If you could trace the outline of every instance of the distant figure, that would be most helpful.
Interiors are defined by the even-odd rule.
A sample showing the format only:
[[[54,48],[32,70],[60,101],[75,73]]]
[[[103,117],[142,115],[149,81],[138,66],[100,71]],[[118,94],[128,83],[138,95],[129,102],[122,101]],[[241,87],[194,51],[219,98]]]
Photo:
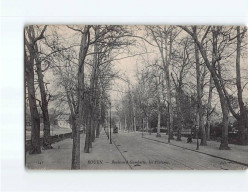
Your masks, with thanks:
[[[187,143],[192,143],[192,136],[189,136],[187,139]]]
[[[113,133],[118,133],[118,127],[116,126],[115,125]]]
[[[187,139],[187,143],[192,143],[192,130],[194,127],[194,123],[191,119],[190,123],[191,129],[190,134]]]

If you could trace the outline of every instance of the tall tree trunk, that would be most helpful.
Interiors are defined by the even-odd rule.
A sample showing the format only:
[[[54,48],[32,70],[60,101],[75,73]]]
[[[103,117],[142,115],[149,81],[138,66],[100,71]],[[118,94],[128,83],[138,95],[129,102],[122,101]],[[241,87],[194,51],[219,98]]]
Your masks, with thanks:
[[[90,106],[89,113],[89,114],[87,118],[87,122],[86,133],[85,143],[84,150],[85,153],[89,153],[89,149],[92,148],[92,121],[93,123],[92,118],[92,110]]]
[[[37,69],[36,69],[40,91],[41,97],[41,107],[43,118],[43,122],[44,126],[43,131],[43,149],[52,149],[51,143],[50,140],[50,122],[48,110],[48,103],[47,96],[44,83],[44,76],[42,72],[41,63],[40,59],[39,58],[39,52],[37,43],[34,44],[34,48],[35,60]]]
[[[72,127],[71,125],[72,131],[72,137],[71,138],[73,139],[75,135],[74,134],[76,131],[77,126],[76,122],[76,118],[75,115],[71,114],[71,123]]]
[[[101,121],[97,121],[96,134],[96,138],[99,138],[101,125],[100,122]]]
[[[35,48],[34,48],[36,41],[43,38],[43,34],[46,29],[46,25],[40,35],[41,36],[35,37],[34,27],[31,25],[27,27],[26,26],[26,32],[28,36],[29,40],[27,39],[26,34],[24,35],[25,45],[24,57],[25,61],[25,77],[27,85],[28,93],[28,98],[30,110],[31,118],[31,125],[32,129],[31,134],[31,149],[29,153],[32,154],[37,154],[41,153],[40,142],[40,118],[37,107],[36,103],[36,99],[34,83],[34,72],[35,52]],[[27,53],[29,53],[29,57],[28,58]]]
[[[170,80],[169,65],[165,65],[165,70],[166,84],[167,94],[168,104],[169,102],[168,107],[168,115],[169,115],[168,119],[169,119],[168,123],[170,131],[170,139],[174,139],[173,136],[173,112],[172,108],[171,93],[171,85]]]
[[[183,95],[182,86],[182,74],[183,68],[180,72],[180,76],[178,80],[178,85],[176,82],[173,76],[174,75],[170,75],[172,76],[172,80],[174,83],[176,90],[176,104],[177,118],[177,122],[178,120],[177,125],[178,123],[177,130],[177,141],[181,141],[181,136],[183,120],[182,111],[182,102],[181,104],[182,98],[182,93]]]
[[[157,129],[157,133],[156,137],[161,137],[160,131],[161,121],[161,117],[160,106],[160,102],[157,102],[157,112],[158,116]]]
[[[223,109],[223,123],[222,134],[220,148],[222,150],[231,149],[228,146],[228,117],[229,111],[228,106],[226,100],[223,101],[222,99],[223,102],[221,103],[223,108],[222,111]]]
[[[89,146],[87,146],[85,145],[85,152],[89,152],[88,149],[88,148],[92,148],[92,142],[94,142],[95,138],[95,110],[96,104],[94,100],[94,97],[96,100],[96,86],[97,82],[96,77],[98,62],[98,46],[95,42],[94,49],[93,66],[91,75],[90,84],[90,98],[89,102],[90,112],[89,117],[90,115],[89,121],[90,121],[88,134],[90,135],[86,136],[86,139],[90,139],[89,140],[84,142],[86,143],[84,144],[89,144]],[[97,39],[99,35],[98,27],[96,27],[95,32],[95,38]]]
[[[148,133],[149,125],[149,119],[147,115],[146,120],[146,130]]]
[[[81,109],[78,109],[78,112],[76,114],[76,128],[73,132],[73,137],[72,135],[73,140],[72,157],[72,163],[71,168],[74,169],[80,169],[80,132],[79,134],[82,122],[82,114],[79,110]],[[80,108],[82,108],[81,105]],[[79,112],[81,113],[78,113]]]
[[[181,26],[182,30],[183,28],[187,33],[191,35],[198,47],[206,65],[211,74],[212,77],[216,88],[219,95],[223,117],[223,121],[222,136],[220,147],[221,150],[226,150],[230,149],[228,145],[228,111],[229,113],[228,106],[227,101],[226,101],[224,93],[217,75],[216,72],[214,64],[219,60],[217,50],[217,35],[213,30],[213,47],[214,63],[212,63],[212,67],[210,62],[208,59],[207,54],[203,46],[202,41],[201,43],[198,39],[197,33],[193,31],[192,33],[187,27],[183,27]],[[208,29],[206,33],[207,34],[208,33]],[[207,28],[210,29],[210,27]]]
[[[130,83],[128,80],[128,87],[130,94],[131,106],[132,110],[131,108],[132,114],[132,129],[135,133],[136,131],[136,111],[134,102],[133,95],[132,91],[130,87]]]
[[[170,130],[169,138],[172,139],[174,139],[173,134],[173,114],[171,96],[171,91],[170,74],[170,70],[169,68],[170,64],[170,60],[171,56],[167,54],[169,49],[169,54],[173,53],[172,52],[172,36],[168,29],[166,29],[166,26],[165,26],[162,32],[163,35],[165,35],[161,37],[161,43],[159,43],[158,38],[154,33],[154,32],[152,29],[151,31],[153,38],[156,43],[161,55],[163,65],[163,69],[165,73],[166,86],[167,92],[166,90],[168,105],[168,116],[169,114],[168,121],[168,127]],[[168,41],[168,37],[170,37],[170,40]],[[169,41],[169,46],[168,48],[168,43]]]
[[[37,71],[39,85],[41,97],[41,106],[43,118],[44,129],[43,130],[44,135],[43,136],[43,148],[46,149],[52,149],[50,138],[50,123],[48,109],[48,103],[47,96],[44,84],[43,76],[41,67],[41,63],[38,58],[37,56],[36,59],[36,66],[37,68],[36,73]]]
[[[172,108],[171,93],[171,89],[170,76],[168,60],[166,59],[164,59],[163,51],[161,51],[163,63],[164,68],[165,72],[166,87],[167,91],[166,91],[168,103],[168,123],[170,131],[170,139],[174,139],[173,136],[173,112]]]
[[[195,50],[196,68],[197,86],[197,106],[198,110],[197,114],[199,115],[199,130],[201,134],[201,145],[205,146],[207,145],[205,129],[204,130],[203,115],[202,102],[201,98],[202,92],[200,80],[201,79],[200,76],[201,76],[200,67],[199,53],[196,43],[195,45]],[[196,31],[196,28],[195,29]]]
[[[220,149],[223,150],[228,150],[230,149],[228,145],[228,112],[229,114],[228,104],[226,99],[218,80],[216,76],[212,74],[213,79],[215,83],[216,88],[219,94],[219,95],[221,106],[223,118],[222,136],[221,140]]]
[[[31,129],[32,127],[31,134],[31,149],[29,153],[32,154],[37,154],[41,153],[40,142],[40,118],[37,107],[36,102],[35,90],[34,83],[34,68],[33,70],[34,65],[34,61],[33,52],[31,52],[30,55],[30,59],[28,60],[26,60],[26,73],[25,75],[27,84],[28,92],[28,98],[30,110],[31,118]]]
[[[127,123],[126,119],[126,115],[125,113],[124,122],[124,126],[125,132],[127,129]]]
[[[89,33],[90,26],[85,26],[81,36],[81,42],[79,54],[78,65],[78,72],[77,76],[78,82],[78,108],[76,114],[76,119],[77,127],[74,134],[73,139],[72,159],[72,169],[80,169],[80,129],[82,122],[83,115],[84,95],[85,86],[84,83],[84,63],[87,53],[89,45],[90,39],[90,31]]]
[[[179,88],[177,91],[176,101],[177,105],[177,112],[178,122],[177,137],[177,141],[181,141],[182,124],[183,120],[182,118],[181,105],[181,93]]]
[[[157,81],[157,77],[156,80],[156,89],[157,95],[156,93],[157,97],[157,113],[158,117],[157,126],[157,133],[156,137],[161,137],[160,131],[161,121],[161,117],[160,102],[160,75]]]
[[[74,130],[73,137],[73,142],[72,159],[72,163],[71,168],[74,169],[80,169],[80,132],[79,132],[81,124],[81,120],[78,119],[80,118],[77,118],[76,123],[76,129]]]
[[[206,123],[206,132],[207,140],[210,140],[210,122],[211,116],[210,118],[211,112],[210,114],[211,110],[212,94],[213,87],[212,86],[213,80],[211,75],[210,73],[210,77],[209,90],[208,99],[207,108]]]
[[[98,106],[99,112],[97,122],[96,137],[97,138],[99,138],[101,127],[101,123],[102,109],[101,104],[102,106],[102,100],[100,95],[100,98]]]
[[[169,115],[170,136],[169,134],[170,138],[170,139],[174,139],[173,134],[174,134],[173,121],[173,114],[171,93],[171,89],[170,72],[170,65],[172,49],[172,41],[171,39],[172,35],[171,33],[173,32],[169,32],[170,36],[169,48],[168,50],[167,43],[167,36],[169,35],[166,36],[165,41],[166,46],[165,53],[165,67],[166,79],[167,93],[169,105],[169,111],[168,109]],[[169,54],[168,56],[168,52],[169,50]]]
[[[238,101],[240,109],[240,116],[238,117],[239,127],[239,140],[242,145],[248,144],[248,123],[248,119],[247,112],[243,101],[242,90],[241,81],[240,64],[241,48],[241,44],[242,40],[240,30],[240,26],[237,26],[237,45],[236,64],[236,84],[238,92]]]
[[[136,115],[134,113],[133,122],[133,127],[135,133],[136,131]],[[134,110],[134,112],[135,112],[135,111]]]
[[[142,130],[144,133],[145,125],[145,120],[143,116],[142,118]]]
[[[86,132],[85,144],[84,149],[84,153],[89,153],[90,146],[91,144],[90,145],[91,140],[90,135],[90,131],[91,121],[90,117],[91,116],[87,117]]]
[[[94,117],[93,115],[92,122],[92,134],[91,139],[92,137],[92,142],[96,141],[95,140],[96,132],[96,124],[95,126],[96,122],[96,119],[95,121]]]
[[[229,112],[227,98],[226,100],[225,93],[222,87],[223,85],[223,81],[221,75],[218,79],[218,76],[216,72],[218,69],[219,73],[220,74],[221,74],[219,60],[217,60],[219,55],[218,54],[218,49],[217,51],[218,43],[218,37],[219,33],[218,31],[218,27],[214,27],[212,32],[213,40],[213,54],[214,64],[212,61],[212,68],[209,62],[209,66],[211,67],[211,74],[215,84],[217,90],[219,95],[222,111],[223,119],[223,123],[221,141],[220,148],[218,149],[224,150],[228,150],[230,149],[228,145],[228,116]],[[218,64],[218,67],[216,67],[216,64]]]

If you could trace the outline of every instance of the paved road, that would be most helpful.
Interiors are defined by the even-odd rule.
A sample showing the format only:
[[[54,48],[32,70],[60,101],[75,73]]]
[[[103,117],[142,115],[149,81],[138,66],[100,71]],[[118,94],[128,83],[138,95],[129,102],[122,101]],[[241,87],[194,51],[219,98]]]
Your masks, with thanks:
[[[247,169],[247,166],[240,165],[233,162],[209,156],[204,154],[194,152],[186,149],[180,148],[170,145],[149,140],[142,138],[140,133],[130,133],[120,132],[117,134],[113,134],[113,142],[123,157],[123,160],[127,161],[132,169],[159,169],[190,170],[194,169],[201,170],[220,170]]]

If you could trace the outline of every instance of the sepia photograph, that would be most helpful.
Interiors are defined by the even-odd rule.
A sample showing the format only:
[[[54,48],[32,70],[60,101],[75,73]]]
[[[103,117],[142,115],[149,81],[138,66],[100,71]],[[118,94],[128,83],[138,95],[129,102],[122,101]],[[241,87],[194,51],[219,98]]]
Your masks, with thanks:
[[[40,25],[33,24],[24,26],[24,107],[25,122],[24,126],[25,144],[25,167],[29,170],[188,170],[246,170],[248,166],[248,35],[246,26],[204,25],[70,25]]]

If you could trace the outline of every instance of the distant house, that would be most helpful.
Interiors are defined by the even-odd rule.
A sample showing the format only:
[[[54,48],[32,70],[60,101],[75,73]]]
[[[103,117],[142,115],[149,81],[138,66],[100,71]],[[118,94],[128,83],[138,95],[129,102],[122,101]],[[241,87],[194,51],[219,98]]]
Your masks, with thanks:
[[[58,116],[55,121],[55,124],[59,126],[59,127],[66,128],[70,128],[70,124],[69,120],[70,114],[63,114],[59,116]]]

